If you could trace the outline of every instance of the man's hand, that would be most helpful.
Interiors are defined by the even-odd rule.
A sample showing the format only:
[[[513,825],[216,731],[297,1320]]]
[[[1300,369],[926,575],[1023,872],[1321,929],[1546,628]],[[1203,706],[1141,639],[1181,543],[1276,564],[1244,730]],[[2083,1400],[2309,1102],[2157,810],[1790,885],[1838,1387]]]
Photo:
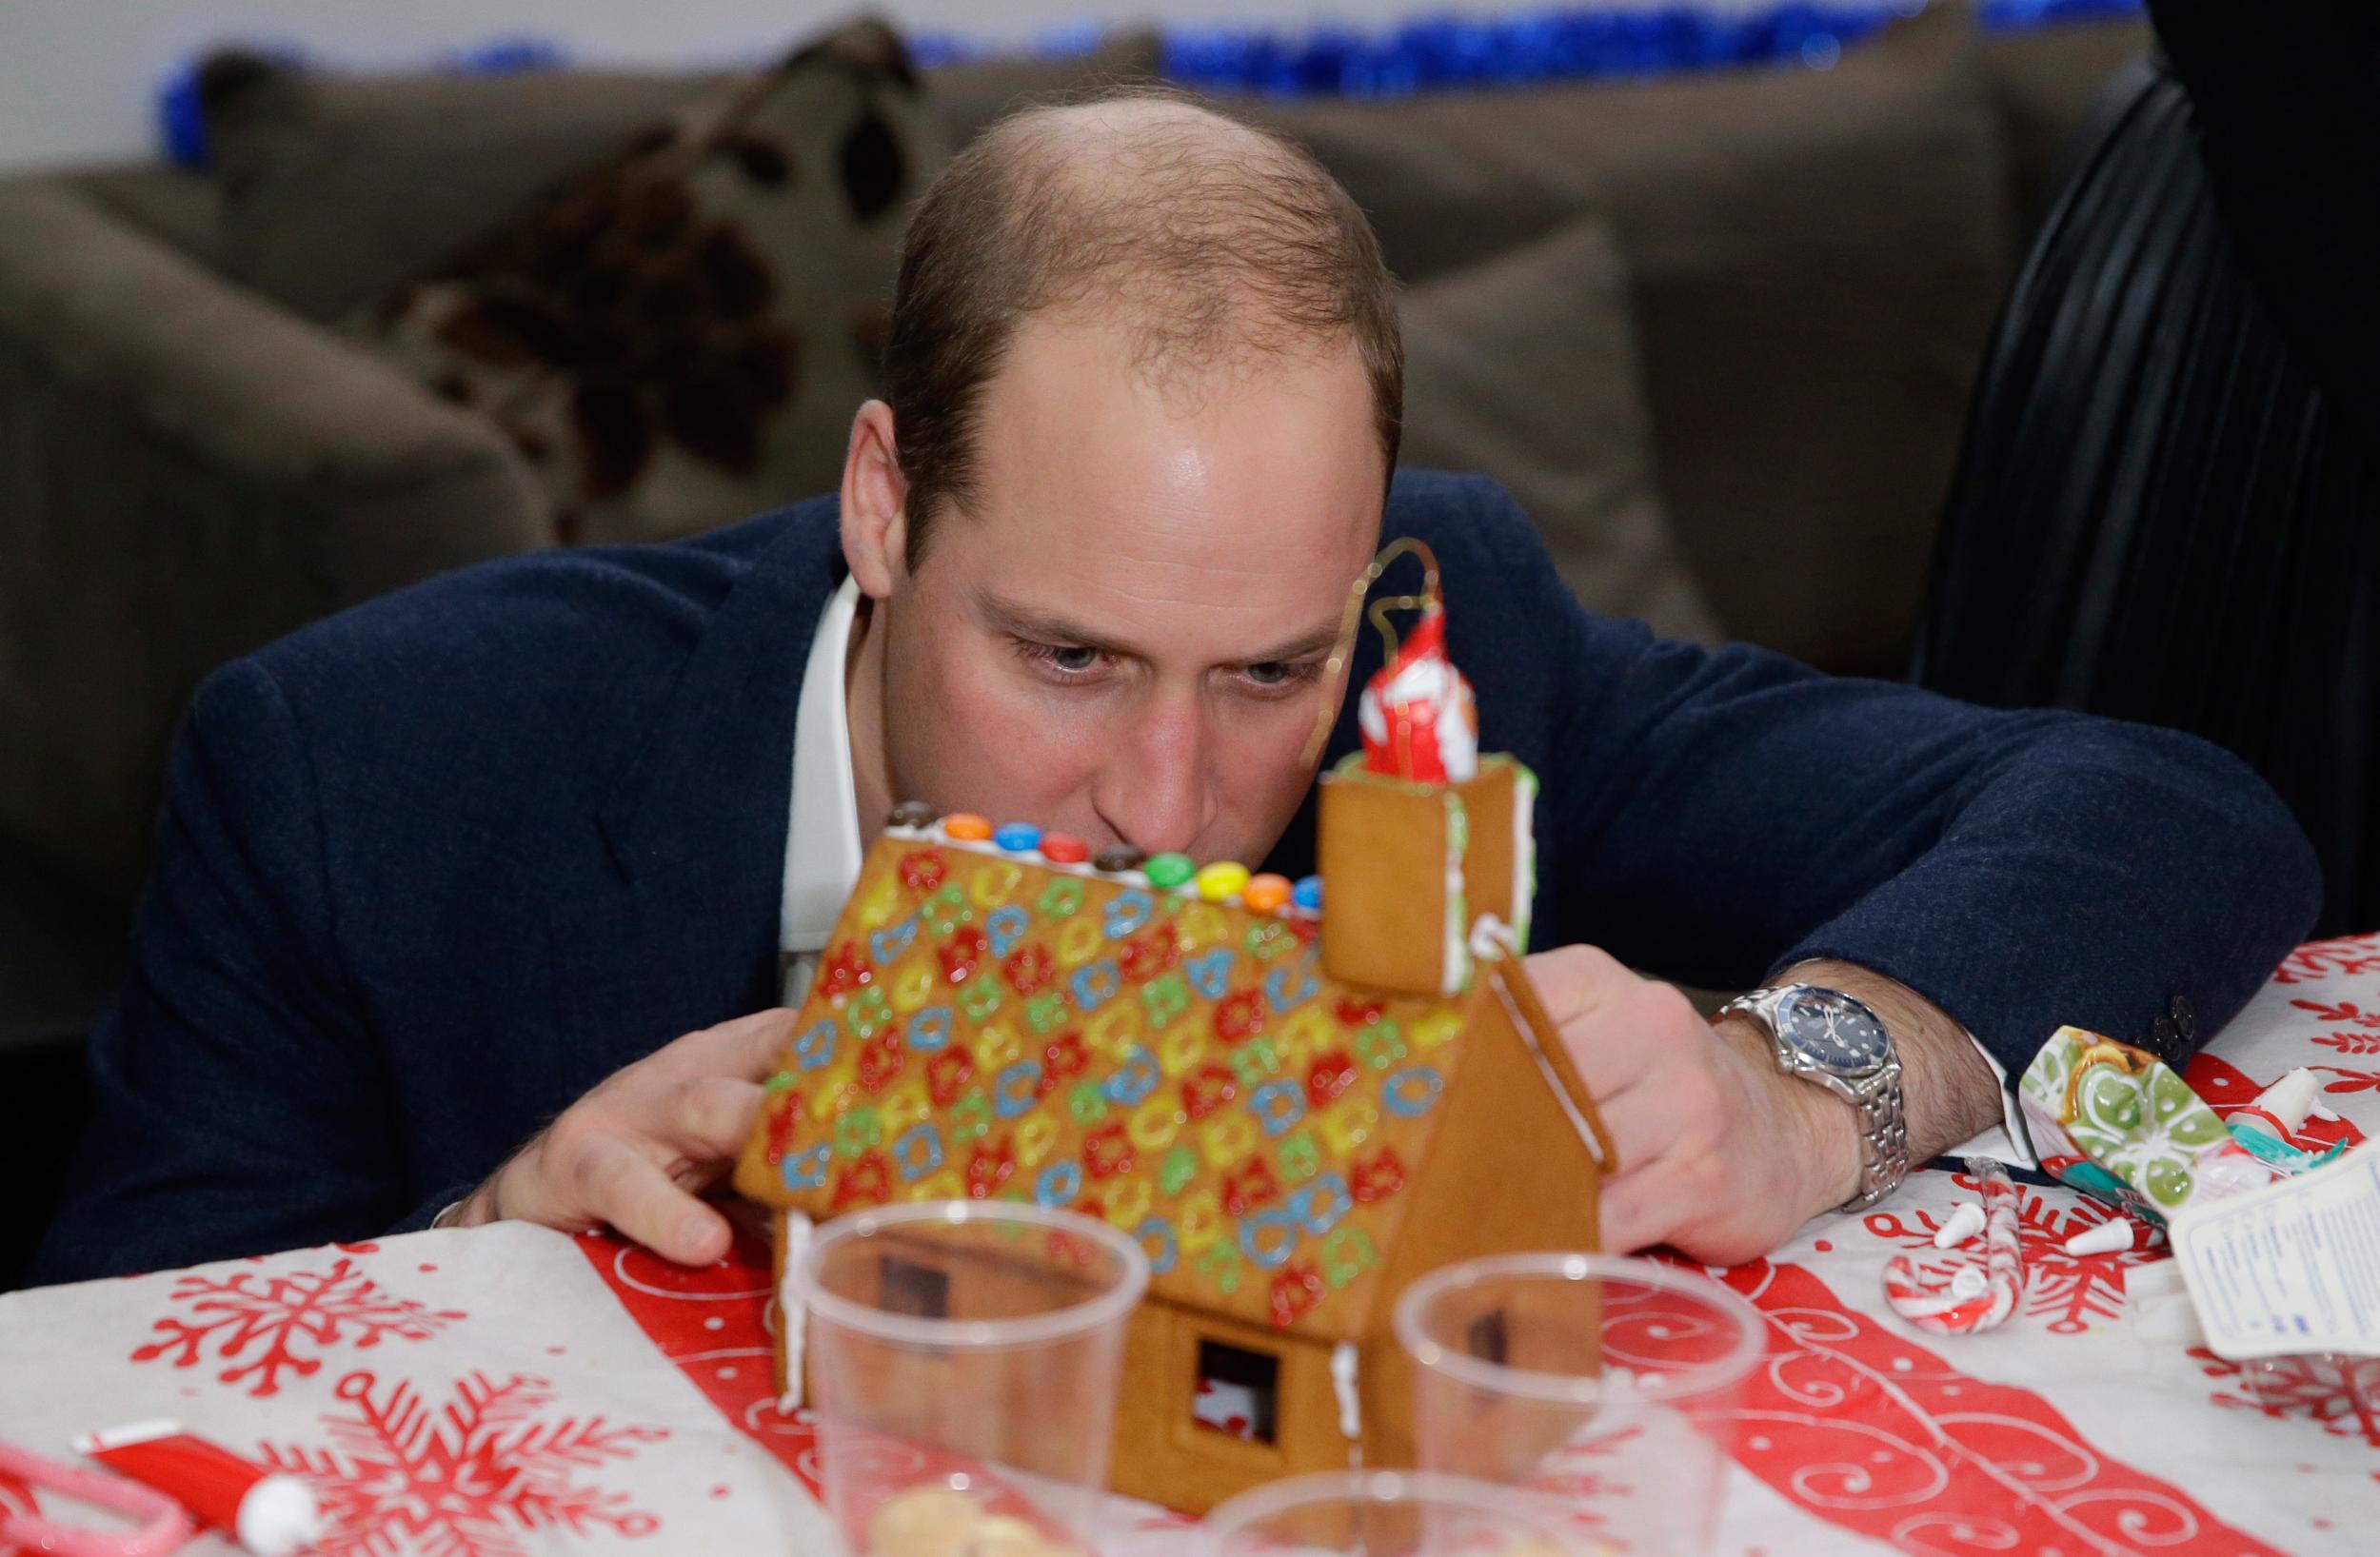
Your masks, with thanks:
[[[724,1215],[697,1197],[724,1173],[741,1149],[764,1095],[760,1083],[776,1068],[791,1031],[793,1011],[768,1010],[685,1035],[606,1078],[520,1150],[464,1202],[453,1225],[476,1226],[503,1218],[524,1219],[573,1233],[604,1224],[680,1265],[705,1265],[726,1254],[732,1234]]]
[[[1840,1205],[1858,1191],[1862,1158],[1854,1108],[1815,1084],[1778,1072],[1764,1035],[1742,1019],[1712,1025],[1672,986],[1645,979],[1594,947],[1570,947],[1528,957],[1527,970],[1596,1099],[1623,1170],[1602,1185],[1601,1232],[1607,1249],[1628,1251],[1662,1243],[1709,1265],[1732,1265],[1769,1254],[1812,1216]],[[1987,1067],[1954,1023],[1912,991],[1862,970],[1837,964],[1812,964],[1790,971],[1794,978],[1844,990],[1874,1006],[1901,1053],[1913,1161],[1921,1161],[1978,1132],[1997,1117],[1998,1093]]]

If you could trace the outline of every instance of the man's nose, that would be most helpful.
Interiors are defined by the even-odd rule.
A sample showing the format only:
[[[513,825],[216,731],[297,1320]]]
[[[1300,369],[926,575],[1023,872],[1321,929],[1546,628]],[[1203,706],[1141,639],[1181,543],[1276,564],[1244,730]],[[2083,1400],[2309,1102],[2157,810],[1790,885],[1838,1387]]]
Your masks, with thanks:
[[[1102,820],[1123,840],[1148,853],[1185,852],[1213,818],[1215,796],[1210,770],[1210,734],[1202,700],[1194,692],[1167,693],[1151,701],[1103,763],[1092,799]]]

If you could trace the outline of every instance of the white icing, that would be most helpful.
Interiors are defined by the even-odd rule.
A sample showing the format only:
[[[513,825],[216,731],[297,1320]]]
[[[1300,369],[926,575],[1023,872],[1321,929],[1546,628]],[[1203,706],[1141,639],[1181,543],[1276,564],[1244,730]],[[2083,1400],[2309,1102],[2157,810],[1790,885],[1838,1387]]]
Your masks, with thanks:
[[[1513,941],[1511,930],[1494,914],[1482,914],[1478,917],[1471,931],[1469,949],[1474,959],[1485,961],[1512,954]]]
[[[1449,995],[1460,993],[1469,981],[1470,964],[1466,946],[1468,923],[1464,867],[1469,837],[1469,818],[1460,797],[1449,789],[1444,798],[1446,826],[1445,897],[1442,935],[1441,994]]]
[[[1538,779],[1529,768],[1515,760],[1514,877],[1511,906],[1515,955],[1525,954],[1529,943],[1536,881],[1534,832],[1534,808],[1539,790]]]
[[[1090,862],[1061,862],[1050,860],[1041,850],[1014,851],[1002,848],[992,839],[958,839],[950,838],[939,820],[924,827],[887,825],[883,836],[901,841],[922,841],[940,847],[1029,865],[1080,877],[1112,882],[1160,895],[1204,901],[1195,876],[1173,888],[1154,887],[1144,870],[1100,871]],[[1273,913],[1273,917],[1319,919],[1320,915],[1286,901]],[[1217,906],[1245,909],[1243,897],[1238,895],[1218,900]]]
[[[1330,1370],[1338,1408],[1339,1431],[1352,1444],[1361,1444],[1362,1429],[1359,1386],[1359,1352],[1355,1343],[1342,1340],[1336,1345],[1331,1355]]]
[[[786,1210],[779,1212],[779,1235],[783,1271],[778,1291],[781,1354],[784,1364],[785,1387],[778,1401],[781,1412],[789,1416],[803,1404],[806,1313],[796,1273],[810,1243],[815,1225],[802,1211]]]
[[[1605,1166],[1605,1159],[1596,1133],[1558,1076],[1542,1047],[1536,1028],[1518,1011],[1501,978],[1491,981],[1497,998],[1514,1031],[1519,1035],[1576,1133],[1598,1166]],[[1479,933],[1489,935],[1499,949],[1508,948],[1510,932],[1492,916],[1482,915]]]
[[[950,838],[939,820],[925,827],[887,826],[883,832],[886,837],[904,841],[923,841],[944,848],[1031,865],[1081,877],[1113,881],[1152,891],[1163,890],[1152,888],[1144,871],[1101,872],[1089,862],[1061,862],[1048,859],[1041,850],[1014,851],[1001,847],[994,839],[959,839]]]

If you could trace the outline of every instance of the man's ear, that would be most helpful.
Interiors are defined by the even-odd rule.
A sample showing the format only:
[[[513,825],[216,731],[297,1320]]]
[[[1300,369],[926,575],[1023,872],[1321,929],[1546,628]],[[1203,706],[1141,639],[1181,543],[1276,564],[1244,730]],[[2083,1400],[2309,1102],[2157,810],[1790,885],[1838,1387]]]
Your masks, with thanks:
[[[884,402],[871,399],[859,409],[852,427],[841,486],[841,540],[845,562],[861,590],[872,600],[885,600],[905,574],[905,505],[907,483],[899,463],[893,413]]]

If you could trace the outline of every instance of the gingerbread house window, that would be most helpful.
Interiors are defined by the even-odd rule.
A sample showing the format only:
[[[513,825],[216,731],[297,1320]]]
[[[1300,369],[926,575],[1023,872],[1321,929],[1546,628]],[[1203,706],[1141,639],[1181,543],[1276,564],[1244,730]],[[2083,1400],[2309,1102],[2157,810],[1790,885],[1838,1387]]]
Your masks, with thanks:
[[[1200,1427],[1253,1443],[1271,1445],[1278,1443],[1278,1409],[1280,1362],[1277,1355],[1212,1340],[1201,1340],[1198,1346],[1196,1386],[1193,1400],[1193,1416]]]
[[[887,1255],[881,1265],[882,1305],[888,1312],[940,1320],[948,1316],[950,1277],[947,1271]]]
[[[1466,1331],[1468,1351],[1472,1357],[1487,1363],[1500,1366],[1508,1363],[1509,1342],[1505,1312],[1498,1310],[1481,1315],[1471,1323]]]

